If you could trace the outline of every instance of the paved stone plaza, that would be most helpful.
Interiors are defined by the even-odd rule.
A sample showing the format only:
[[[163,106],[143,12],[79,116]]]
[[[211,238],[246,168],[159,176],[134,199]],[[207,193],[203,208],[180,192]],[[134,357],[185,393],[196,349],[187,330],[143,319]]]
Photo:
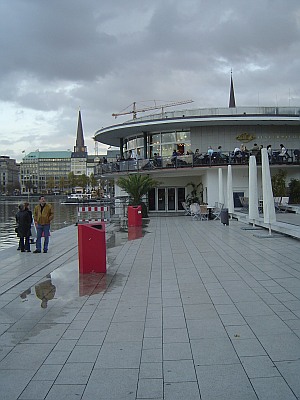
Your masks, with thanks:
[[[108,240],[108,274],[78,275],[77,228],[73,226],[52,233],[48,254],[18,253],[14,247],[1,252],[0,271],[0,376],[1,400],[112,399],[221,400],[287,400],[300,398],[300,241],[277,233],[270,237],[259,237],[264,231],[246,230],[243,223],[231,220],[229,226],[224,226],[218,221],[194,221],[189,217],[152,217],[141,238],[129,241],[127,232],[115,231]],[[47,308],[42,308],[37,288],[49,281],[53,295],[48,301]]]

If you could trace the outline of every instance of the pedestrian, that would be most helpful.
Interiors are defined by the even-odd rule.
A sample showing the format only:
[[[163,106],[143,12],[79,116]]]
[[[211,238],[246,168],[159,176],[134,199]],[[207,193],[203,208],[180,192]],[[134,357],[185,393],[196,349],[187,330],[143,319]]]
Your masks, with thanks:
[[[32,218],[28,212],[28,210],[25,210],[24,204],[20,204],[19,206],[19,210],[16,215],[17,231],[17,232],[19,239],[19,243],[20,251],[23,252],[27,251],[30,252],[30,241],[29,243],[31,232],[31,228]]]
[[[34,209],[34,219],[36,226],[37,231],[36,246],[36,250],[32,253],[41,253],[42,245],[42,236],[44,236],[43,252],[47,254],[49,241],[50,231],[50,224],[54,217],[53,209],[51,205],[47,203],[44,196],[39,196],[39,203]]]
[[[30,217],[31,225],[32,226],[33,219],[32,212],[30,209],[30,204],[28,202],[24,202],[24,210],[28,212]],[[28,239],[29,240],[25,240],[25,251],[30,252],[31,252],[30,247],[32,233],[30,228],[30,235]]]

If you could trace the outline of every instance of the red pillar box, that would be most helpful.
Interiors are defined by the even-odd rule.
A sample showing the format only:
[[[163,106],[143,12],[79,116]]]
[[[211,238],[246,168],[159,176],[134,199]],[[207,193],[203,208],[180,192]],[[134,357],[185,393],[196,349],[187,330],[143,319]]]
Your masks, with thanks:
[[[92,273],[106,273],[106,249],[105,228],[105,224],[102,222],[96,222],[88,224],[78,224],[78,242],[79,264],[79,272],[83,274]]]
[[[142,226],[142,209],[141,205],[137,205],[139,206],[128,206],[128,227],[137,226]]]

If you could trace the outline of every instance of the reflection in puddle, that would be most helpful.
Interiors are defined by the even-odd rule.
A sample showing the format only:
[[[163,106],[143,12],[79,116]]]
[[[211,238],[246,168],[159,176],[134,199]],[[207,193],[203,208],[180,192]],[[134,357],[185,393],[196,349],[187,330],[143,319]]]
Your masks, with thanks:
[[[102,273],[93,273],[91,274],[79,274],[79,296],[89,296],[103,292],[107,289],[107,285],[106,274]]]
[[[53,299],[55,295],[56,291],[56,286],[52,284],[51,276],[49,273],[46,277],[47,279],[43,281],[36,285],[35,284],[35,289],[36,297],[41,300],[41,307],[43,308],[47,308],[48,302],[48,301]]]
[[[122,225],[115,225],[116,229],[112,232],[110,237],[108,237],[106,241],[107,247],[107,248],[111,248],[116,247],[122,245],[128,241],[139,239],[143,237],[147,232],[146,227],[148,226],[149,220],[144,221],[143,219],[143,226],[129,227]]]
[[[128,239],[129,241],[138,239],[142,237],[143,235],[143,227],[141,226],[137,226],[135,227],[128,227]]]

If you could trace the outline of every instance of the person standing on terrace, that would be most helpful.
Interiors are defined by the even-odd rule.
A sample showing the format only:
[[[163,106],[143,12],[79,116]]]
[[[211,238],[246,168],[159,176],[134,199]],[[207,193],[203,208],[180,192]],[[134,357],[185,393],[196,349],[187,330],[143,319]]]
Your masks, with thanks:
[[[47,203],[44,196],[39,196],[39,203],[34,209],[34,219],[37,229],[36,250],[32,253],[41,253],[41,249],[42,247],[41,243],[42,239],[42,236],[44,236],[43,252],[47,254],[49,241],[50,231],[50,224],[54,217],[53,209],[51,205]]]

